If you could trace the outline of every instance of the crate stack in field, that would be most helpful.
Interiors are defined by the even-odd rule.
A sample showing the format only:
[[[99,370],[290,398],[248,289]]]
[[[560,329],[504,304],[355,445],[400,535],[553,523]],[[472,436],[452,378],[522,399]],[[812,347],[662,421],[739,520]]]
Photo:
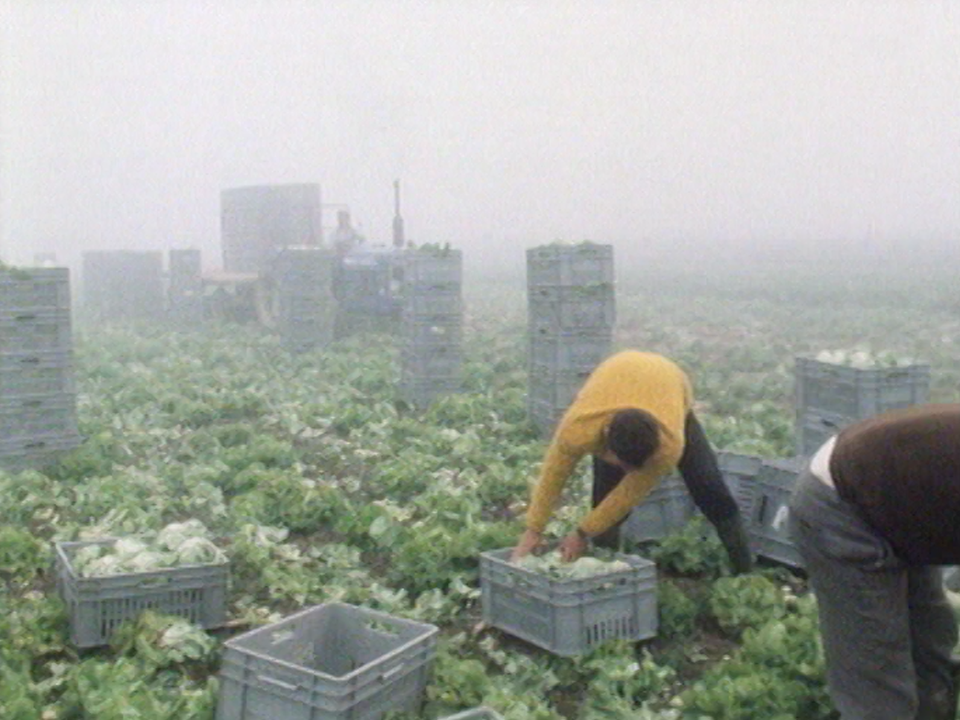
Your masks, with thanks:
[[[64,268],[0,269],[0,418],[0,467],[13,471],[41,465],[56,458],[59,454],[80,444],[76,418],[76,394],[73,364],[69,272]]]
[[[334,340],[337,305],[333,295],[333,277],[336,258],[330,250],[311,246],[286,247],[277,253],[274,261],[272,274],[275,290],[277,327],[283,344],[294,353],[324,348]]]
[[[928,364],[913,363],[890,367],[883,366],[865,367],[837,364],[807,357],[797,357],[795,361],[795,398],[797,453],[807,457],[831,436],[850,423],[890,410],[921,404],[928,401],[930,381],[930,368]]]
[[[89,251],[83,253],[82,293],[84,316],[88,321],[96,322],[109,321],[147,321],[158,320],[163,317],[165,305],[163,282],[163,253],[151,251]]]
[[[611,245],[583,243],[576,245],[551,244],[527,250],[528,331],[529,338],[528,357],[529,379],[527,405],[529,419],[545,434],[550,433],[588,375],[611,352],[615,319],[615,299],[613,249]]]
[[[199,249],[170,249],[168,257],[168,286],[167,290],[168,304],[168,317],[175,326],[184,329],[193,329],[203,320],[203,296],[201,254]]]
[[[454,249],[418,248],[405,252],[403,262],[403,292],[400,343],[401,351],[401,369],[400,394],[405,401],[420,407],[429,406],[438,396],[459,392],[461,387],[463,316],[462,289],[462,251]]]

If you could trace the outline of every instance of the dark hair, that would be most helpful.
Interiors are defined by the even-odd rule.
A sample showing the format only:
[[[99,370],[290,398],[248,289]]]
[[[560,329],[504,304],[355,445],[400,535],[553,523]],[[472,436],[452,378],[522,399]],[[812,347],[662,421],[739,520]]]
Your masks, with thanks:
[[[637,409],[617,411],[610,421],[607,434],[607,447],[621,462],[634,468],[640,467],[655,453],[659,446],[659,424],[650,413]]]

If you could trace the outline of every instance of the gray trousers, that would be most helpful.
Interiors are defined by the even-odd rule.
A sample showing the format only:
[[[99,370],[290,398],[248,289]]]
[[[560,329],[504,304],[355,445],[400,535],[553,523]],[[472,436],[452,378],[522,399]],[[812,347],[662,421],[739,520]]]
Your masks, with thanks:
[[[789,528],[817,598],[830,695],[843,720],[953,720],[957,717],[956,680],[951,654],[958,640],[957,624],[943,589],[940,567],[907,565],[897,557],[887,542],[870,528],[853,505],[841,499],[835,491],[806,470],[799,476],[790,503]]]

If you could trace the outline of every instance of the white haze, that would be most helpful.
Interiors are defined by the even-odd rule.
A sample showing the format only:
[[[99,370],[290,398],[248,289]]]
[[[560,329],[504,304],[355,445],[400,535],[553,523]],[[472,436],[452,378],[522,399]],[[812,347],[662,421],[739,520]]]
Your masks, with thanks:
[[[86,249],[201,247],[207,267],[219,265],[219,192],[226,187],[293,182],[320,182],[325,203],[347,203],[368,238],[389,243],[393,179],[401,178],[407,235],[417,242],[449,242],[464,249],[466,264],[522,265],[524,248],[558,239],[611,241],[622,258],[673,248],[695,256],[718,251],[749,256],[770,248],[874,248],[896,260],[956,244],[960,223],[960,8],[954,0],[543,0],[524,2],[509,0],[0,0],[0,257],[26,263],[36,252],[53,251],[71,263]]]

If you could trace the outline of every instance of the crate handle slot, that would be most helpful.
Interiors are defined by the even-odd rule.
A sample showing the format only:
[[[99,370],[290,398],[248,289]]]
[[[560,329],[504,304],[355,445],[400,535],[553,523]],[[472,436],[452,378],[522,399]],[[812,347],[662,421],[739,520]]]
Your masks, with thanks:
[[[40,400],[27,400],[22,403],[22,406],[26,408],[34,407],[40,407],[44,402]]]
[[[31,450],[36,449],[40,449],[46,447],[47,442],[41,441],[36,442],[28,443],[24,445],[25,449]]]
[[[275,686],[288,691],[296,691],[300,689],[300,685],[287,682],[264,675],[258,675],[257,679],[263,683]]]
[[[762,495],[759,503],[757,506],[757,511],[755,515],[755,519],[758,524],[762,524],[764,518],[766,514],[768,499],[767,495]]]
[[[22,314],[15,316],[15,321],[28,321],[37,319],[37,315],[32,313],[28,314]]]
[[[395,667],[385,671],[380,675],[380,681],[385,683],[390,681],[401,673],[405,669],[405,664],[401,663]]]
[[[24,364],[38,365],[41,361],[39,357],[30,357],[21,360],[20,363]]]
[[[137,585],[138,588],[151,588],[169,584],[172,579],[165,577],[157,577],[141,580]]]

